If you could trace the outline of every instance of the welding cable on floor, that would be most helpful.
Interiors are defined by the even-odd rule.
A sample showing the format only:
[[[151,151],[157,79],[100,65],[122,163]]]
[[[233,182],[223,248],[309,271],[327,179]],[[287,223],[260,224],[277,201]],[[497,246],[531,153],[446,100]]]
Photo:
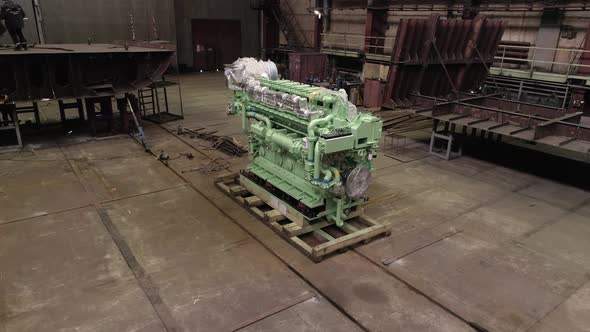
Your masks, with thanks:
[[[128,96],[126,96],[127,103],[129,107],[135,124],[138,130],[138,138],[144,148],[146,152],[151,152],[149,148],[147,146],[143,127],[140,126],[138,119],[135,113],[132,105],[130,101]]]

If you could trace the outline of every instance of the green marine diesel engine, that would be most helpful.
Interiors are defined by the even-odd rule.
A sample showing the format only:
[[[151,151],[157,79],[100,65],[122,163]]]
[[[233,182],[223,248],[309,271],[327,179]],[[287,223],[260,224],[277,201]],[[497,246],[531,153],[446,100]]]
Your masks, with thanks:
[[[366,194],[382,128],[382,121],[373,115],[358,112],[355,106],[349,102],[344,91],[334,91],[286,80],[279,80],[275,63],[259,61],[251,58],[242,58],[227,67],[225,72],[229,88],[235,92],[228,113],[241,115],[244,134],[248,136],[251,162],[240,176],[240,183],[249,190],[302,227],[323,218],[342,226],[345,220],[355,217],[362,213],[362,206],[367,200]]]

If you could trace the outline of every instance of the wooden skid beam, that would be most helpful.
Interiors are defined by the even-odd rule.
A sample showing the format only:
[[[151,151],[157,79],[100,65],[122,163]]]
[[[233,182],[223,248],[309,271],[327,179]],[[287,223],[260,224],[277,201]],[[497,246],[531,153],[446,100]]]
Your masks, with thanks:
[[[390,232],[387,227],[371,219],[361,215],[354,218],[358,227],[346,222],[340,229],[345,235],[339,237],[328,232],[328,227],[336,227],[333,221],[324,220],[308,225],[302,226],[266,203],[263,199],[255,195],[239,183],[239,175],[233,173],[232,175],[216,178],[215,183],[216,187],[244,207],[252,214],[283,238],[288,241],[297,249],[315,262],[321,261],[326,255],[349,248],[360,243],[366,243],[382,235],[388,236]],[[313,246],[305,240],[304,236],[311,236],[321,243]]]

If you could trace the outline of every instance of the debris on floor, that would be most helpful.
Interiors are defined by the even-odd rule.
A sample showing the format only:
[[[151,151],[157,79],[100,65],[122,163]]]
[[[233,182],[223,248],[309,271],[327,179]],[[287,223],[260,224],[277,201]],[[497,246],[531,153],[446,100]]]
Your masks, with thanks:
[[[194,155],[190,152],[186,153],[179,153],[177,157],[171,158],[167,153],[162,150],[158,156],[157,155],[157,159],[164,163],[167,167],[168,166],[168,162],[171,161],[179,159],[182,157],[186,157],[189,161],[190,160],[194,159]]]
[[[208,163],[204,165],[195,166],[185,170],[182,170],[181,173],[198,172],[202,174],[208,174],[218,172],[228,168],[231,164],[230,162],[224,159],[220,158],[215,158],[217,159],[212,160]]]
[[[422,116],[418,115],[412,114],[406,111],[383,111],[378,114],[383,120],[383,130],[388,132],[392,132],[399,133],[406,132],[423,129],[427,129],[432,127],[432,120]]]
[[[247,153],[247,149],[241,146],[233,137],[227,136],[219,136],[214,134],[218,131],[206,131],[206,128],[191,129],[180,126],[177,129],[177,134],[187,136],[193,139],[198,139],[205,140],[211,143],[211,147],[224,153],[230,156],[235,156],[239,157],[246,153]]]

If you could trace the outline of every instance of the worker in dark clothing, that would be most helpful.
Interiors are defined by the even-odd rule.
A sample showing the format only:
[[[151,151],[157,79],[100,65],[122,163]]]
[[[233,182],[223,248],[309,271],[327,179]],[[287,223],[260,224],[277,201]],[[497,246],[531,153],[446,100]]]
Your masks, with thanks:
[[[11,125],[9,124],[14,121],[14,117],[16,108],[15,104],[10,102],[9,97],[2,92],[0,94],[0,127]]]
[[[3,0],[3,3],[0,9],[0,18],[5,21],[5,25],[15,45],[15,50],[20,50],[24,48],[26,51],[28,48],[27,41],[24,36],[22,31],[24,27],[24,20],[26,16],[24,11],[21,6],[15,3],[11,0]]]

